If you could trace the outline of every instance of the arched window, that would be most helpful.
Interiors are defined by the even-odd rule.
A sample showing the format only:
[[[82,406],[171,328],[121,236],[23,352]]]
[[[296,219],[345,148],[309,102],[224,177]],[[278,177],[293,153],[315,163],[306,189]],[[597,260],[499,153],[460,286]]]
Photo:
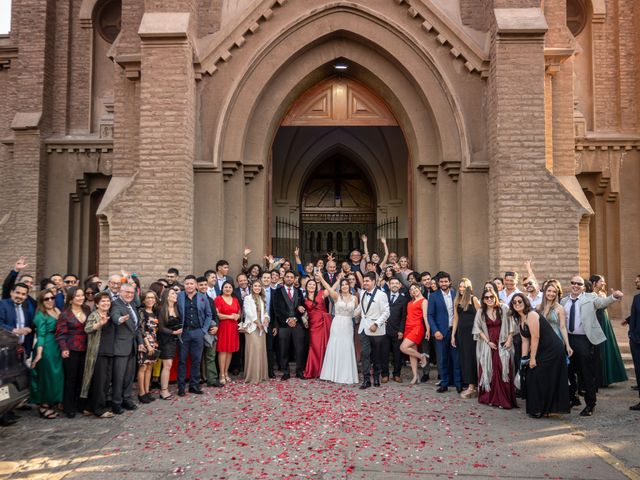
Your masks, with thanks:
[[[352,232],[348,232],[348,243],[349,251],[353,250],[353,234]]]
[[[315,241],[314,243],[315,238],[314,238],[315,236],[313,231],[312,230],[309,234],[309,251],[312,252],[314,251]]]
[[[318,232],[316,242],[316,252],[320,252],[323,251],[322,242],[322,232]]]
[[[333,249],[333,234],[332,232],[328,232],[327,235],[327,244],[326,246],[328,251],[334,250]]]
[[[336,237],[336,249],[339,253],[343,251],[343,241],[342,232],[337,232]]]

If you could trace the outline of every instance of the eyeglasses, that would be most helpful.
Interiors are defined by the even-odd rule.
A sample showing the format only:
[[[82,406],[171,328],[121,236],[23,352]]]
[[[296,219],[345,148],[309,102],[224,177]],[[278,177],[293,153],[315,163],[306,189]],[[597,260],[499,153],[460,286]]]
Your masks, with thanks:
[[[85,290],[85,295],[94,295],[94,292],[87,290],[86,292]]]
[[[507,277],[515,277],[515,272],[511,271],[507,271],[504,276]]]
[[[571,281],[570,284],[574,286],[583,286],[584,284],[585,283]]]
[[[44,296],[43,301],[53,301],[54,299],[54,297],[50,296],[49,297],[45,297]]]
[[[483,299],[488,300],[494,300],[494,297],[490,295],[486,295],[488,296],[484,296]]]

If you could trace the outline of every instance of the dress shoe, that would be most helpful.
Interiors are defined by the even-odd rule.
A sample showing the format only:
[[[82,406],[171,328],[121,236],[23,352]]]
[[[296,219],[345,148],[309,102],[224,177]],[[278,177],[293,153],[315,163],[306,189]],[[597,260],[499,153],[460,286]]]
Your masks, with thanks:
[[[215,381],[207,385],[209,387],[213,387],[217,388],[224,387],[224,384],[220,383],[219,381],[215,380]]]
[[[306,379],[303,374],[296,374],[296,378],[301,380],[305,380]]]
[[[443,393],[448,391],[448,387],[444,386],[440,386],[436,391],[438,392],[436,393]]]
[[[140,403],[146,404],[150,403],[150,400],[147,399],[146,395],[138,395],[138,399]]]
[[[148,401],[148,402],[152,402],[156,400],[156,397],[155,397],[149,393],[145,394],[145,396]]]
[[[0,426],[5,427],[7,427],[17,423],[17,419],[11,418],[4,415],[1,417],[0,418]]]
[[[22,405],[16,408],[16,410],[21,411],[28,411],[32,410],[32,407],[30,405],[24,404],[26,405]]]
[[[182,387],[178,389],[178,396],[183,397],[186,395],[185,391],[186,390]]]
[[[286,381],[290,379],[290,374],[283,374],[281,377],[281,381]]]
[[[373,386],[375,387],[379,387],[381,386],[379,377],[375,376],[373,380]]]
[[[124,413],[124,409],[120,406],[116,405],[113,405],[112,408],[112,412],[115,414],[119,415]]]
[[[398,383],[402,383],[403,382],[402,377],[398,376],[394,376],[393,379],[394,381]]]
[[[365,379],[362,383],[360,387],[358,387],[362,390],[366,389],[371,387],[371,382],[369,379]]]
[[[628,408],[631,410],[636,411],[640,411],[640,403],[637,404],[630,407]]]
[[[276,376],[274,372],[269,372],[268,375],[269,378],[272,379],[276,378]]]
[[[570,403],[571,407],[581,406],[581,402],[579,398],[578,397],[574,397],[570,399]]]
[[[237,369],[232,369],[231,371],[231,375],[235,376],[239,375],[240,371],[240,370],[236,368]]]
[[[137,409],[137,406],[132,402],[123,402],[122,407],[127,410],[132,411]]]
[[[639,386],[637,385],[633,385],[635,386],[631,386],[631,389],[637,391],[639,390]]]
[[[389,379],[389,376],[383,376],[381,379],[381,383],[388,383]]]
[[[204,393],[202,389],[198,386],[199,387],[189,387],[189,393],[198,394],[202,394]]]
[[[76,412],[65,412],[66,417],[70,419],[75,418],[76,414]]]
[[[587,405],[580,413],[579,415],[582,416],[592,416],[594,411],[594,407],[592,406]]]
[[[21,418],[21,416],[17,414],[13,411],[8,411],[5,415],[9,418],[15,420],[17,420]]]
[[[429,373],[424,373],[420,379],[422,383],[426,382],[428,381],[430,377],[429,378]]]
[[[463,389],[460,387],[456,387],[456,390],[459,395],[461,393]]]

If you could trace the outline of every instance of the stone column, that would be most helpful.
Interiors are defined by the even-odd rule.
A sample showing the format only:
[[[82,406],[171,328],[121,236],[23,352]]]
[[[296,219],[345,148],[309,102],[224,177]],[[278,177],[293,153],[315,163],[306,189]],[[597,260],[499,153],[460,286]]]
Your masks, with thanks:
[[[139,273],[146,284],[165,273],[168,267],[176,267],[182,272],[192,272],[194,187],[193,172],[196,102],[192,39],[190,35],[190,13],[147,12],[143,16],[139,30],[141,40],[140,59],[140,80],[139,155],[137,169],[133,158],[129,160],[135,169],[131,177],[122,176],[112,180],[108,194],[114,197],[106,199],[110,203],[103,213],[108,216],[109,266],[109,274],[124,268]]]
[[[547,171],[545,159],[545,80],[544,35],[548,27],[540,8],[496,8],[492,35],[491,62],[488,93],[488,116],[490,156],[489,188],[490,248],[490,266],[492,275],[509,270],[522,270],[524,260],[532,259],[539,277],[566,279],[579,270],[579,222],[586,210],[580,206],[569,190]]]

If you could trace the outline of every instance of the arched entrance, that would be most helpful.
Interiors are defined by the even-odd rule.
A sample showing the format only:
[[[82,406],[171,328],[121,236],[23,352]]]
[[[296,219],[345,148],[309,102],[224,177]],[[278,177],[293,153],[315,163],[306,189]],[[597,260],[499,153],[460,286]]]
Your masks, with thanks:
[[[380,237],[387,237],[391,248],[404,255],[409,254],[408,247],[410,207],[408,172],[408,153],[403,134],[385,102],[361,83],[343,76],[333,76],[308,89],[293,103],[276,135],[272,149],[272,252],[277,256],[290,257],[295,246],[300,246],[305,259],[317,258],[329,251],[336,253],[338,258],[346,258],[351,250],[362,247],[361,234],[367,234],[370,251],[380,251]]]

